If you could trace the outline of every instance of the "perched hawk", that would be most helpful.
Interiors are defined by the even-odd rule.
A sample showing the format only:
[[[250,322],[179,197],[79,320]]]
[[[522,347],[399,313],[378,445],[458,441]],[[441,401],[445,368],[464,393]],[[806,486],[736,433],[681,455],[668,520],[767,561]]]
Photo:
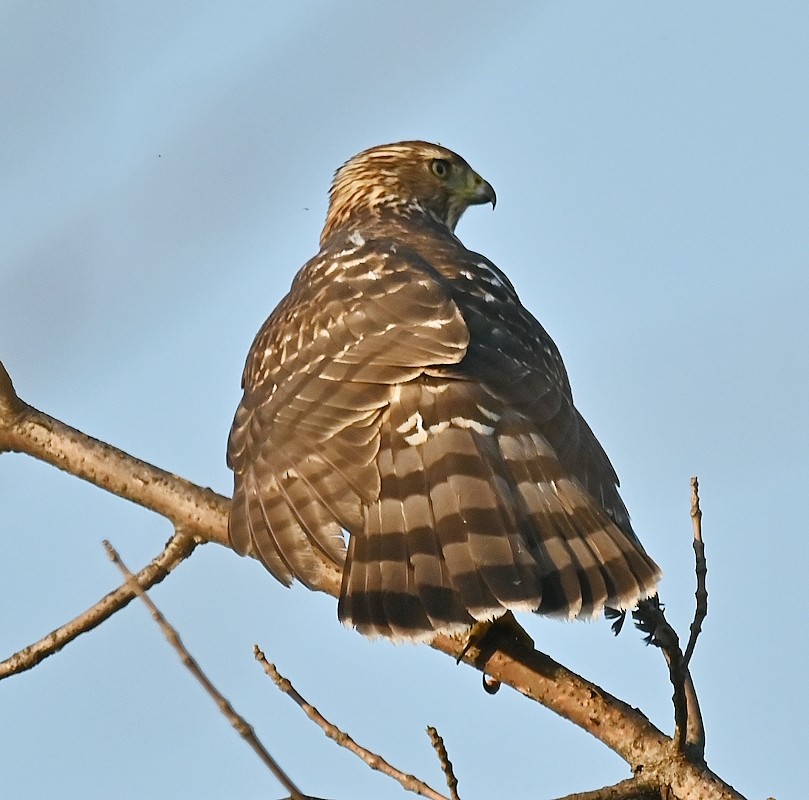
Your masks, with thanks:
[[[229,526],[231,545],[240,554],[254,553],[280,582],[314,584],[325,562],[344,567],[338,617],[365,635],[417,640],[460,630],[513,609],[571,618],[595,616],[607,605],[625,609],[654,592],[660,572],[637,539],[617,490],[617,475],[590,428],[573,405],[567,374],[556,346],[537,320],[522,306],[509,279],[486,258],[465,248],[453,231],[467,206],[496,201],[494,189],[458,155],[438,145],[412,141],[376,147],[358,154],[336,172],[319,253],[299,271],[288,294],[264,324],[252,345],[243,375],[244,396],[235,416],[227,454],[236,479]]]

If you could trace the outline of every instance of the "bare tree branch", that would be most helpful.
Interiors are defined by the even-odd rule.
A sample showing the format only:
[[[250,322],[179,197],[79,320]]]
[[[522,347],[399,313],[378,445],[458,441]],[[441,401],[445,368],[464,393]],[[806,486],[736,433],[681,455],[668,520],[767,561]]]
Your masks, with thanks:
[[[461,660],[474,666],[493,678],[541,704],[585,730],[623,758],[637,776],[642,774],[650,783],[669,788],[668,800],[744,800],[742,795],[715,775],[702,763],[679,751],[674,742],[660,731],[639,711],[568,669],[545,654],[529,647],[514,636],[504,635],[495,627],[495,635],[486,639],[487,650],[483,652],[471,647]],[[456,659],[466,645],[462,639],[438,635],[429,645]]]
[[[47,463],[156,513],[170,520],[176,530],[182,530],[199,542],[210,542],[230,548],[227,528],[230,499],[207,488],[200,487],[174,474],[154,466],[110,445],[100,441],[30,406],[18,397],[8,374],[0,361],[0,451],[20,452]],[[331,562],[324,559],[319,583],[313,585],[318,590],[337,597],[341,584],[341,573]]]
[[[700,507],[698,478],[694,476],[691,480],[691,515],[693,527],[693,546],[695,554],[695,567],[697,582],[697,586],[695,594],[695,612],[693,621],[690,627],[690,634],[684,657],[685,667],[689,665],[692,656],[702,627],[703,622],[707,615],[708,607],[707,578],[707,564],[702,533],[702,512]]]
[[[78,616],[56,629],[38,641],[17,652],[0,663],[0,679],[31,669],[47,657],[55,653],[82,634],[95,628],[118,611],[127,606],[135,596],[128,583],[124,583]],[[174,568],[191,555],[197,544],[192,538],[181,532],[177,532],[170,539],[161,553],[134,577],[143,590],[147,590],[164,579]]]
[[[656,597],[641,602],[635,615],[640,621],[639,625],[649,634],[649,640],[661,647],[669,667],[670,677],[674,689],[675,727],[675,740],[680,750],[688,753],[693,760],[704,764],[705,736],[704,723],[689,666],[703,622],[707,615],[707,588],[706,584],[707,568],[701,524],[702,513],[700,508],[697,477],[691,477],[691,514],[693,525],[693,543],[695,554],[695,569],[697,581],[695,612],[685,653],[680,648],[677,634],[665,619],[663,609]]]
[[[659,730],[640,712],[574,672],[495,625],[491,633],[480,644],[483,650],[476,645],[468,649],[462,660],[551,710],[590,733],[623,758],[633,769],[647,761],[664,757],[671,740]],[[432,640],[431,647],[456,658],[465,647],[465,642],[457,637],[440,635]]]
[[[277,687],[294,701],[312,721],[322,729],[326,736],[351,752],[373,769],[392,778],[409,791],[434,800],[447,800],[447,798],[437,792],[428,785],[412,775],[403,773],[377,754],[361,746],[347,734],[330,722],[310,703],[297,692],[289,680],[280,674],[274,664],[268,661],[258,645],[254,645],[254,656]]]
[[[663,606],[657,595],[640,602],[633,614],[637,625],[647,636],[645,641],[660,648],[668,665],[670,681],[673,688],[673,700],[675,723],[674,739],[679,750],[684,750],[686,743],[686,733],[691,710],[687,693],[685,688],[687,671],[679,644],[679,639],[676,632],[665,618]]]
[[[485,652],[472,647],[462,660],[536,701],[592,734],[624,759],[636,775],[640,773],[668,788],[670,800],[742,800],[742,796],[697,761],[691,761],[641,713],[523,642],[509,640],[490,646],[497,637],[488,637]],[[21,451],[92,482],[101,487],[162,514],[199,541],[211,541],[228,547],[227,521],[229,499],[148,464],[84,434],[28,406],[17,397],[6,372],[0,368],[0,450]],[[339,597],[341,571],[325,563],[316,589]],[[465,647],[460,639],[438,635],[429,646],[457,659]]]
[[[703,622],[707,615],[707,589],[706,584],[707,568],[701,524],[702,513],[700,509],[697,477],[692,477],[691,482],[691,513],[694,534],[695,568],[697,581],[695,613],[685,654],[681,650],[676,632],[665,619],[663,608],[657,597],[642,601],[634,614],[639,626],[648,634],[648,640],[661,648],[669,667],[670,679],[674,689],[675,731],[674,740],[681,751],[686,752],[694,762],[704,764],[705,736],[704,724],[697,695],[690,672],[689,666]]]
[[[183,644],[176,630],[168,622],[140,585],[136,578],[123,563],[118,553],[108,541],[104,541],[104,546],[110,558],[122,572],[131,591],[141,599],[149,610],[152,617],[158,625],[171,646],[175,649],[182,662],[214,701],[235,730],[250,746],[287,791],[289,791],[291,800],[311,800],[300,791],[264,747],[247,721],[236,712],[230,704],[211,682]]]
[[[37,410],[20,400],[4,367],[0,364],[0,451],[22,452],[96,485],[105,490],[143,506],[171,520],[175,527],[193,535],[201,534],[201,540],[215,541],[227,546],[228,499],[138,459],[114,447],[91,437]]]
[[[643,780],[639,777],[633,777],[613,785],[590,791],[580,792],[567,795],[556,800],[664,800],[660,787]]]
[[[450,792],[451,800],[460,800],[457,790],[458,782],[457,778],[454,773],[453,765],[449,759],[447,751],[443,740],[435,727],[429,726],[426,729],[432,745],[436,752]]]
[[[696,691],[689,668],[684,665],[684,689],[688,711],[685,744],[685,749],[691,759],[697,763],[704,765],[705,735],[703,719]]]

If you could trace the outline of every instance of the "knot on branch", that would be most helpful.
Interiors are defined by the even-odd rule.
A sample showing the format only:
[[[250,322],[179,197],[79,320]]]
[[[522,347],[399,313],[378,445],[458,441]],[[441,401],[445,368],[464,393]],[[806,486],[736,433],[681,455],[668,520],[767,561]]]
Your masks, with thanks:
[[[3,445],[3,441],[2,432],[12,427],[26,411],[27,406],[17,395],[10,377],[1,361],[0,362],[0,449]]]

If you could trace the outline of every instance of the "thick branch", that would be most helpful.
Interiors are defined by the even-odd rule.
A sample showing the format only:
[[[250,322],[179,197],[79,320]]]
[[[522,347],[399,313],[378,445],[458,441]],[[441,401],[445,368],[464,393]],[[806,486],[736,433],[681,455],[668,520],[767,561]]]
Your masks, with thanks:
[[[660,788],[655,785],[637,777],[633,777],[613,785],[590,791],[580,792],[567,795],[556,800],[661,800],[662,796]]]
[[[670,797],[694,800],[742,800],[741,796],[702,766],[691,763],[671,745],[671,741],[636,710],[526,644],[516,641],[503,641],[495,649],[483,654],[473,648],[463,656],[463,660],[588,731],[627,761],[637,775],[641,770],[648,779],[656,778],[671,789]],[[30,454],[167,517],[177,526],[193,534],[198,540],[227,545],[228,499],[148,464],[84,434],[25,405],[16,396],[4,370],[0,374],[0,447]],[[430,646],[457,659],[464,650],[464,642],[445,636],[437,636]],[[340,590],[340,572],[335,568],[324,569],[317,588],[336,597]]]
[[[227,545],[227,522],[229,499],[136,458],[112,446],[91,437],[27,405],[17,397],[8,374],[0,362],[0,450],[22,452],[96,485],[101,488],[151,510],[171,520],[175,528],[198,535],[201,539]]]
[[[506,634],[496,627],[482,643],[490,652],[482,652],[474,646],[464,654],[462,660],[546,707],[590,733],[623,758],[634,769],[645,763],[665,758],[670,740],[640,712],[557,662],[549,656]],[[455,658],[463,651],[466,643],[457,638],[441,635],[432,640],[431,646]]]

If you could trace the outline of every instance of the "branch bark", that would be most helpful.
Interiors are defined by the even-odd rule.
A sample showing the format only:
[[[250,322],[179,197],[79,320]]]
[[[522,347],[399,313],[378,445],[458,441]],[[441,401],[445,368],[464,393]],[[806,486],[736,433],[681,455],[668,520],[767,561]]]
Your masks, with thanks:
[[[640,779],[667,788],[671,800],[744,800],[742,796],[703,765],[689,760],[669,737],[662,733],[640,712],[521,641],[499,635],[485,638],[485,652],[474,647],[468,649],[462,640],[439,635],[429,644],[432,648],[471,665],[581,727],[622,757]],[[227,527],[228,499],[138,459],[78,431],[23,403],[17,396],[7,374],[0,363],[0,448],[29,454],[162,515],[200,542],[209,541],[228,547]],[[340,589],[340,571],[326,565],[315,588],[338,598]]]
[[[91,437],[26,404],[17,396],[8,374],[0,361],[0,452],[7,451],[24,453],[157,513],[171,520],[175,528],[197,537],[198,541],[209,541],[228,546],[227,525],[229,499],[134,457],[119,449]]]

